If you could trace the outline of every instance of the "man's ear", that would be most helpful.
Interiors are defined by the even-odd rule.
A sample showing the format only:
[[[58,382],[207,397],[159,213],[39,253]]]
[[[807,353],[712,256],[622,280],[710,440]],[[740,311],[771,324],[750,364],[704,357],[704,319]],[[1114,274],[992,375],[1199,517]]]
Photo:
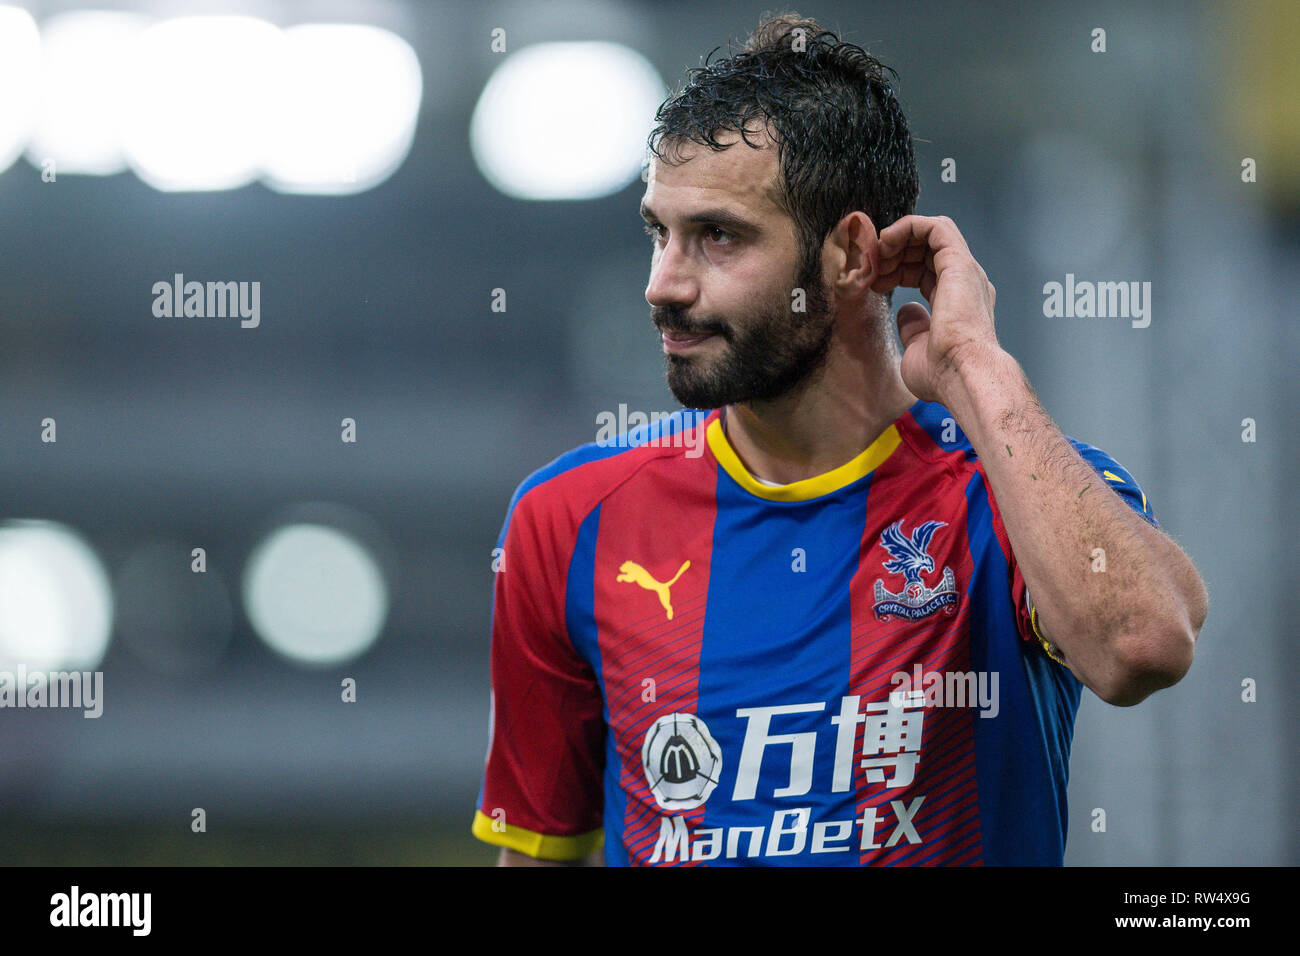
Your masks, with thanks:
[[[871,291],[871,285],[875,281],[878,262],[878,234],[870,217],[862,211],[853,211],[841,219],[829,237],[833,250],[836,273],[832,280],[837,292],[847,297],[859,297]]]

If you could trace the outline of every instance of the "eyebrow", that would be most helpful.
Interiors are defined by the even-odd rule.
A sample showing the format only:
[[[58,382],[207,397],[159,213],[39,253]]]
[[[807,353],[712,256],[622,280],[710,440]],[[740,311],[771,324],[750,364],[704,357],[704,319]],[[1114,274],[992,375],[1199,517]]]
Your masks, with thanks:
[[[742,232],[758,232],[758,226],[747,219],[720,207],[698,211],[684,218],[684,222],[694,224],[711,224],[719,226],[729,231]],[[641,217],[647,221],[658,221],[658,216],[649,207],[642,203],[639,210]]]

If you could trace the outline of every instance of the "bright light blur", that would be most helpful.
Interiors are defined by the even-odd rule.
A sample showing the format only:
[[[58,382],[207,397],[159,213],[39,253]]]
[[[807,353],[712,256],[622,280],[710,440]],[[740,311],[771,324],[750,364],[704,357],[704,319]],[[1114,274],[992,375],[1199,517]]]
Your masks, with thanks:
[[[636,51],[612,42],[544,43],[522,49],[505,60],[491,76],[474,110],[470,132],[471,148],[480,170],[493,186],[509,196],[528,199],[590,199],[612,194],[639,177],[653,115],[667,91],[655,68]]]
[[[102,660],[110,639],[113,615],[113,596],[108,576],[96,552],[73,530],[54,522],[23,520],[0,525],[0,669],[12,670],[20,662],[30,670],[94,670]]]
[[[164,191],[202,191],[240,188],[260,178],[279,193],[357,194],[385,180],[402,164],[413,142],[424,88],[419,60],[409,43],[387,30],[362,25],[310,24],[283,29],[250,16],[191,16],[154,22],[139,14],[78,10],[49,17],[39,28],[27,12],[0,5],[0,173],[24,150],[31,165],[59,173],[111,175],[129,167],[149,185]]]
[[[270,647],[287,658],[303,664],[325,666],[352,660],[368,649],[378,637],[388,612],[388,589],[378,563],[368,550],[352,536],[327,525],[305,523],[280,526],[256,547],[245,568],[243,583],[244,608],[255,631]]]
[[[418,59],[410,46],[398,36],[378,28],[350,25],[303,25],[286,30],[267,109],[271,112],[264,181],[277,192],[358,193],[389,177],[408,153],[414,134],[422,92],[422,77]]]
[[[265,99],[275,74],[274,65],[283,50],[283,34],[275,26],[253,17],[179,17],[150,26],[140,37],[126,75],[127,106],[122,143],[129,163],[141,178],[155,188],[166,191],[231,189],[248,184],[259,176],[264,146],[270,135]]]
[[[26,11],[12,6],[0,6],[0,173],[4,172],[21,153],[38,116],[38,85],[40,73],[41,41],[36,23]]]
[[[151,21],[137,14],[96,11],[77,11],[54,16],[42,23],[41,114],[25,155],[35,167],[53,159],[56,173],[107,175],[122,171],[127,166],[122,153],[120,132],[128,99],[125,77],[126,67],[133,59],[133,45]]]

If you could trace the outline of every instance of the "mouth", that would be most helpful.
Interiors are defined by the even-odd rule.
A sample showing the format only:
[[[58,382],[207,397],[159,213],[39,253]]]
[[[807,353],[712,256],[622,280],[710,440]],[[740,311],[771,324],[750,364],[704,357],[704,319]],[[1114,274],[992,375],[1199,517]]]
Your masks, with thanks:
[[[714,333],[686,333],[674,331],[661,330],[661,336],[665,353],[678,354],[691,350],[707,340],[717,337]]]

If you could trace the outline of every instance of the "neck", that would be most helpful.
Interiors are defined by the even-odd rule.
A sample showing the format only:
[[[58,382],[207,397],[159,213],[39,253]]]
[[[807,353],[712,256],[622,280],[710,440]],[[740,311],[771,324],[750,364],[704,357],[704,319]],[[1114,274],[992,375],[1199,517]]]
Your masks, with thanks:
[[[722,418],[729,442],[748,471],[756,477],[783,485],[825,474],[858,456],[918,399],[904,386],[899,367],[899,356],[888,328],[882,322],[872,326],[875,336],[862,323],[838,323],[825,366],[807,383],[776,400],[725,406]]]

